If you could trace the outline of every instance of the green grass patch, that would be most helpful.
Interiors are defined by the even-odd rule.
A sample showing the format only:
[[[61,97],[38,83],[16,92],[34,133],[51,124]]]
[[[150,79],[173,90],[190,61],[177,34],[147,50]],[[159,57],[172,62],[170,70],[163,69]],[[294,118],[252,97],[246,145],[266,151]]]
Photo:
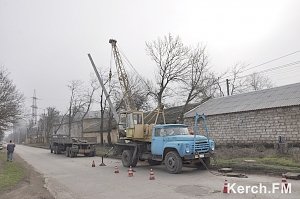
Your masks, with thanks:
[[[3,191],[8,189],[16,185],[19,181],[23,179],[25,175],[25,171],[23,167],[20,163],[13,161],[15,162],[7,162],[6,159],[6,153],[4,151],[0,151],[0,191]]]
[[[226,158],[218,158],[217,161],[218,167],[231,167],[238,170],[242,170],[246,171],[249,170],[255,170],[257,171],[262,170],[268,172],[274,173],[291,172],[300,172],[300,163],[296,161],[289,157],[275,156],[271,156],[273,157],[268,157],[256,158],[252,157],[236,158],[229,159],[231,158],[224,159]],[[245,162],[245,160],[255,160],[255,162]]]
[[[294,161],[293,159],[285,157],[263,157],[265,158],[260,158],[256,159],[256,161],[263,164],[272,165],[284,166],[291,167],[299,167],[300,169],[300,163]]]

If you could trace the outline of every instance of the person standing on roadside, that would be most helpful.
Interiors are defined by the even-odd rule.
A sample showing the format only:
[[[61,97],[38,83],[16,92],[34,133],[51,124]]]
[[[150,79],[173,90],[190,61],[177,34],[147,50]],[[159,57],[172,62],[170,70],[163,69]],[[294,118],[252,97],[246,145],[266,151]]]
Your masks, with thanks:
[[[15,144],[11,142],[13,141],[11,140],[10,139],[10,143],[7,144],[7,161],[12,161],[13,157],[14,147],[15,149]]]

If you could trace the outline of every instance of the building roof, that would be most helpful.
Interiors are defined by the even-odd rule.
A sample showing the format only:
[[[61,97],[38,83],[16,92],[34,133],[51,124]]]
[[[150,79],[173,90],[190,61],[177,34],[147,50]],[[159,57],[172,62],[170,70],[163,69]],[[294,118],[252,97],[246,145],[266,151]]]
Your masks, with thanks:
[[[177,107],[172,107],[164,109],[164,113],[166,122],[168,124],[172,124],[176,123],[178,118],[180,115],[183,108],[183,106],[175,106]],[[198,103],[194,103],[192,104],[188,104],[186,108],[186,111],[188,111],[194,108],[200,104]],[[156,114],[153,118],[151,114],[152,119],[150,120],[145,120],[146,123],[153,123],[155,122]],[[159,117],[157,123],[158,124],[163,124],[163,118],[161,117]],[[152,113],[150,112],[146,112],[148,113],[144,113],[144,118],[148,116],[149,113]]]
[[[300,83],[297,83],[284,86],[268,89],[251,92],[229,96],[218,98],[213,98],[191,110],[185,113],[184,117],[193,117],[197,111],[198,114],[213,115],[231,113],[248,111],[273,108],[300,105]]]

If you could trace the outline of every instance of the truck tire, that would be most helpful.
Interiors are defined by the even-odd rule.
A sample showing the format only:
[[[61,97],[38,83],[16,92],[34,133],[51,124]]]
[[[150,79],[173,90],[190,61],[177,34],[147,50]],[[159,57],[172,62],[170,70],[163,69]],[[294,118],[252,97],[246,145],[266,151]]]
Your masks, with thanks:
[[[58,147],[56,146],[54,146],[54,154],[57,154]]]
[[[180,173],[181,173],[182,169],[182,160],[178,153],[175,151],[170,151],[166,154],[164,162],[167,169],[169,173],[175,174]]]
[[[160,161],[149,159],[148,158],[148,162],[150,166],[161,165],[162,162]]]
[[[94,157],[95,155],[95,151],[91,151],[88,155],[90,157]]]
[[[137,163],[137,162],[138,161],[136,157],[135,160],[132,160],[133,156],[133,152],[130,150],[124,150],[122,154],[122,163],[124,167],[131,167],[129,166],[135,167]]]
[[[65,153],[66,157],[69,157],[70,155],[70,148],[68,147],[66,147],[66,149]]]

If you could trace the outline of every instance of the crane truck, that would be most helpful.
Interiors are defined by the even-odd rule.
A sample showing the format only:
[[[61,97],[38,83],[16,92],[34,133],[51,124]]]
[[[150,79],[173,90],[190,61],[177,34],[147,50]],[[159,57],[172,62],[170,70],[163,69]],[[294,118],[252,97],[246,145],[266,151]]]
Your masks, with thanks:
[[[199,116],[195,115],[195,121],[194,136],[189,133],[188,125],[182,124],[146,124],[144,118],[144,113],[135,109],[131,95],[129,83],[116,43],[116,40],[110,39],[109,42],[111,44],[115,60],[120,83],[122,89],[127,110],[117,114],[95,65],[90,54],[88,54],[91,63],[113,112],[114,117],[118,124],[119,130],[125,132],[125,136],[120,138],[115,146],[122,156],[122,163],[124,167],[136,167],[138,160],[142,161],[147,160],[150,165],[159,165],[163,163],[169,173],[176,174],[182,172],[182,168],[185,163],[194,163],[197,165],[201,166],[203,162],[208,166],[210,163],[210,157],[215,148],[215,144],[213,140],[208,137],[208,131],[206,137],[197,133],[198,129],[198,122]],[[160,114],[160,108],[158,108],[157,114]],[[203,116],[203,120],[205,123],[205,117]]]

